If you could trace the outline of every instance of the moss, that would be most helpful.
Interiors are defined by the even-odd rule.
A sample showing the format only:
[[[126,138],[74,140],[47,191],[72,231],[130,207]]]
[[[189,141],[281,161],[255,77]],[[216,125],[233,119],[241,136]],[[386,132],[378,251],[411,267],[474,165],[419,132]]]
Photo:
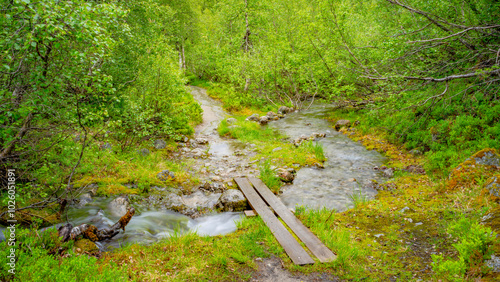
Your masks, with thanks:
[[[78,253],[85,253],[93,255],[95,255],[99,253],[99,249],[94,242],[88,239],[83,239],[76,241],[74,245],[74,250]]]
[[[98,230],[97,229],[94,225],[90,225],[88,229],[83,233],[85,239],[86,238],[90,240],[90,241],[95,242],[99,240],[98,236],[96,235]]]

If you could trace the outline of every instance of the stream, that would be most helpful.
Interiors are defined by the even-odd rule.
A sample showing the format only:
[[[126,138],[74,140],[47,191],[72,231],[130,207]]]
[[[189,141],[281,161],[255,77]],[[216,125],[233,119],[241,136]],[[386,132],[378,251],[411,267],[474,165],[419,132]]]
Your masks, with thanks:
[[[296,205],[307,206],[315,209],[322,208],[334,209],[340,212],[352,207],[355,197],[373,197],[377,192],[366,186],[371,180],[383,181],[382,177],[373,168],[384,164],[386,159],[377,152],[368,150],[332,128],[332,124],[325,119],[332,110],[330,105],[315,103],[309,109],[291,113],[281,120],[271,122],[267,125],[294,139],[303,135],[310,136],[313,132],[326,133],[326,137],[316,141],[322,144],[327,160],[322,168],[307,167],[299,169],[293,184],[284,186],[280,198],[290,209],[295,209]],[[184,147],[179,155],[190,162],[190,173],[195,173],[200,180],[226,188],[232,185],[232,178],[246,176],[258,176],[258,166],[252,159],[256,154],[253,144],[248,144],[235,140],[221,138],[216,130],[220,121],[228,116],[219,102],[208,97],[204,89],[191,86],[191,92],[203,109],[203,122],[195,128],[195,138],[201,138],[207,141],[206,150],[201,147],[192,148]],[[227,212],[201,216],[195,219],[169,210],[164,207],[153,207],[144,202],[133,204],[137,212],[132,218],[125,230],[110,240],[97,243],[101,250],[107,250],[131,243],[152,243],[164,238],[194,232],[204,236],[215,236],[233,232],[237,229],[236,223],[242,216],[241,212]],[[115,223],[122,216],[112,212],[110,206],[111,198],[92,198],[89,203],[70,207],[68,213],[68,220],[75,226],[83,223],[92,224],[99,228],[105,228]],[[192,153],[200,154],[202,149],[209,153],[203,157],[195,157]],[[0,225],[0,231],[6,229]],[[0,240],[4,239],[1,233]]]

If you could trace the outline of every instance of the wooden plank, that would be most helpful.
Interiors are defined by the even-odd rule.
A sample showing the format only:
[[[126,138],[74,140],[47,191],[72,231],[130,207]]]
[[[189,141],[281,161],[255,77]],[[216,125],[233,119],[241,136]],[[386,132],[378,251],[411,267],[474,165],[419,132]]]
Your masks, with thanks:
[[[257,216],[257,213],[253,210],[245,210],[244,212],[247,217],[252,217]]]
[[[297,219],[289,209],[282,203],[280,199],[275,196],[260,179],[253,177],[249,177],[250,182],[252,183],[257,191],[262,197],[274,210],[278,215],[296,235],[321,262],[329,262],[336,259],[336,255],[323,244],[307,227],[303,225],[301,221]]]
[[[293,236],[276,217],[252,186],[247,178],[235,178],[235,181],[248,200],[251,206],[261,217],[272,233],[294,263],[298,265],[313,264],[314,260],[309,255],[302,247]]]

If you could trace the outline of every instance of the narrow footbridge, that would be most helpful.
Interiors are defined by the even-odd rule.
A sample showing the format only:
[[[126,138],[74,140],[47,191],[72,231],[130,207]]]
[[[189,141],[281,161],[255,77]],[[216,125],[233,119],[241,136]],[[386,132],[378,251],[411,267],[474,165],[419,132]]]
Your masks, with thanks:
[[[298,265],[315,264],[314,260],[288,230],[285,226],[275,215],[275,212],[288,227],[305,245],[313,255],[317,257],[320,262],[329,262],[336,259],[336,255],[330,250],[305,226],[293,214],[269,189],[260,179],[252,177],[246,178],[235,178],[235,181],[248,200],[251,206],[261,217],[293,262]]]

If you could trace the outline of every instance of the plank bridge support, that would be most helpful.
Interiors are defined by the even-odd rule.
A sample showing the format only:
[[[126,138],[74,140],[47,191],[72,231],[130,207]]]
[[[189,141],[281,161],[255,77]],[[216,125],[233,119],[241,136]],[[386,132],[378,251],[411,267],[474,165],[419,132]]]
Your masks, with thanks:
[[[235,181],[248,200],[250,205],[261,217],[285,251],[294,263],[298,265],[313,264],[314,260],[305,250],[274,214],[269,207],[270,206],[275,212],[318,259],[321,262],[329,262],[336,259],[336,255],[330,250],[306,227],[289,210],[269,189],[260,179],[252,177],[248,178],[235,178]]]

